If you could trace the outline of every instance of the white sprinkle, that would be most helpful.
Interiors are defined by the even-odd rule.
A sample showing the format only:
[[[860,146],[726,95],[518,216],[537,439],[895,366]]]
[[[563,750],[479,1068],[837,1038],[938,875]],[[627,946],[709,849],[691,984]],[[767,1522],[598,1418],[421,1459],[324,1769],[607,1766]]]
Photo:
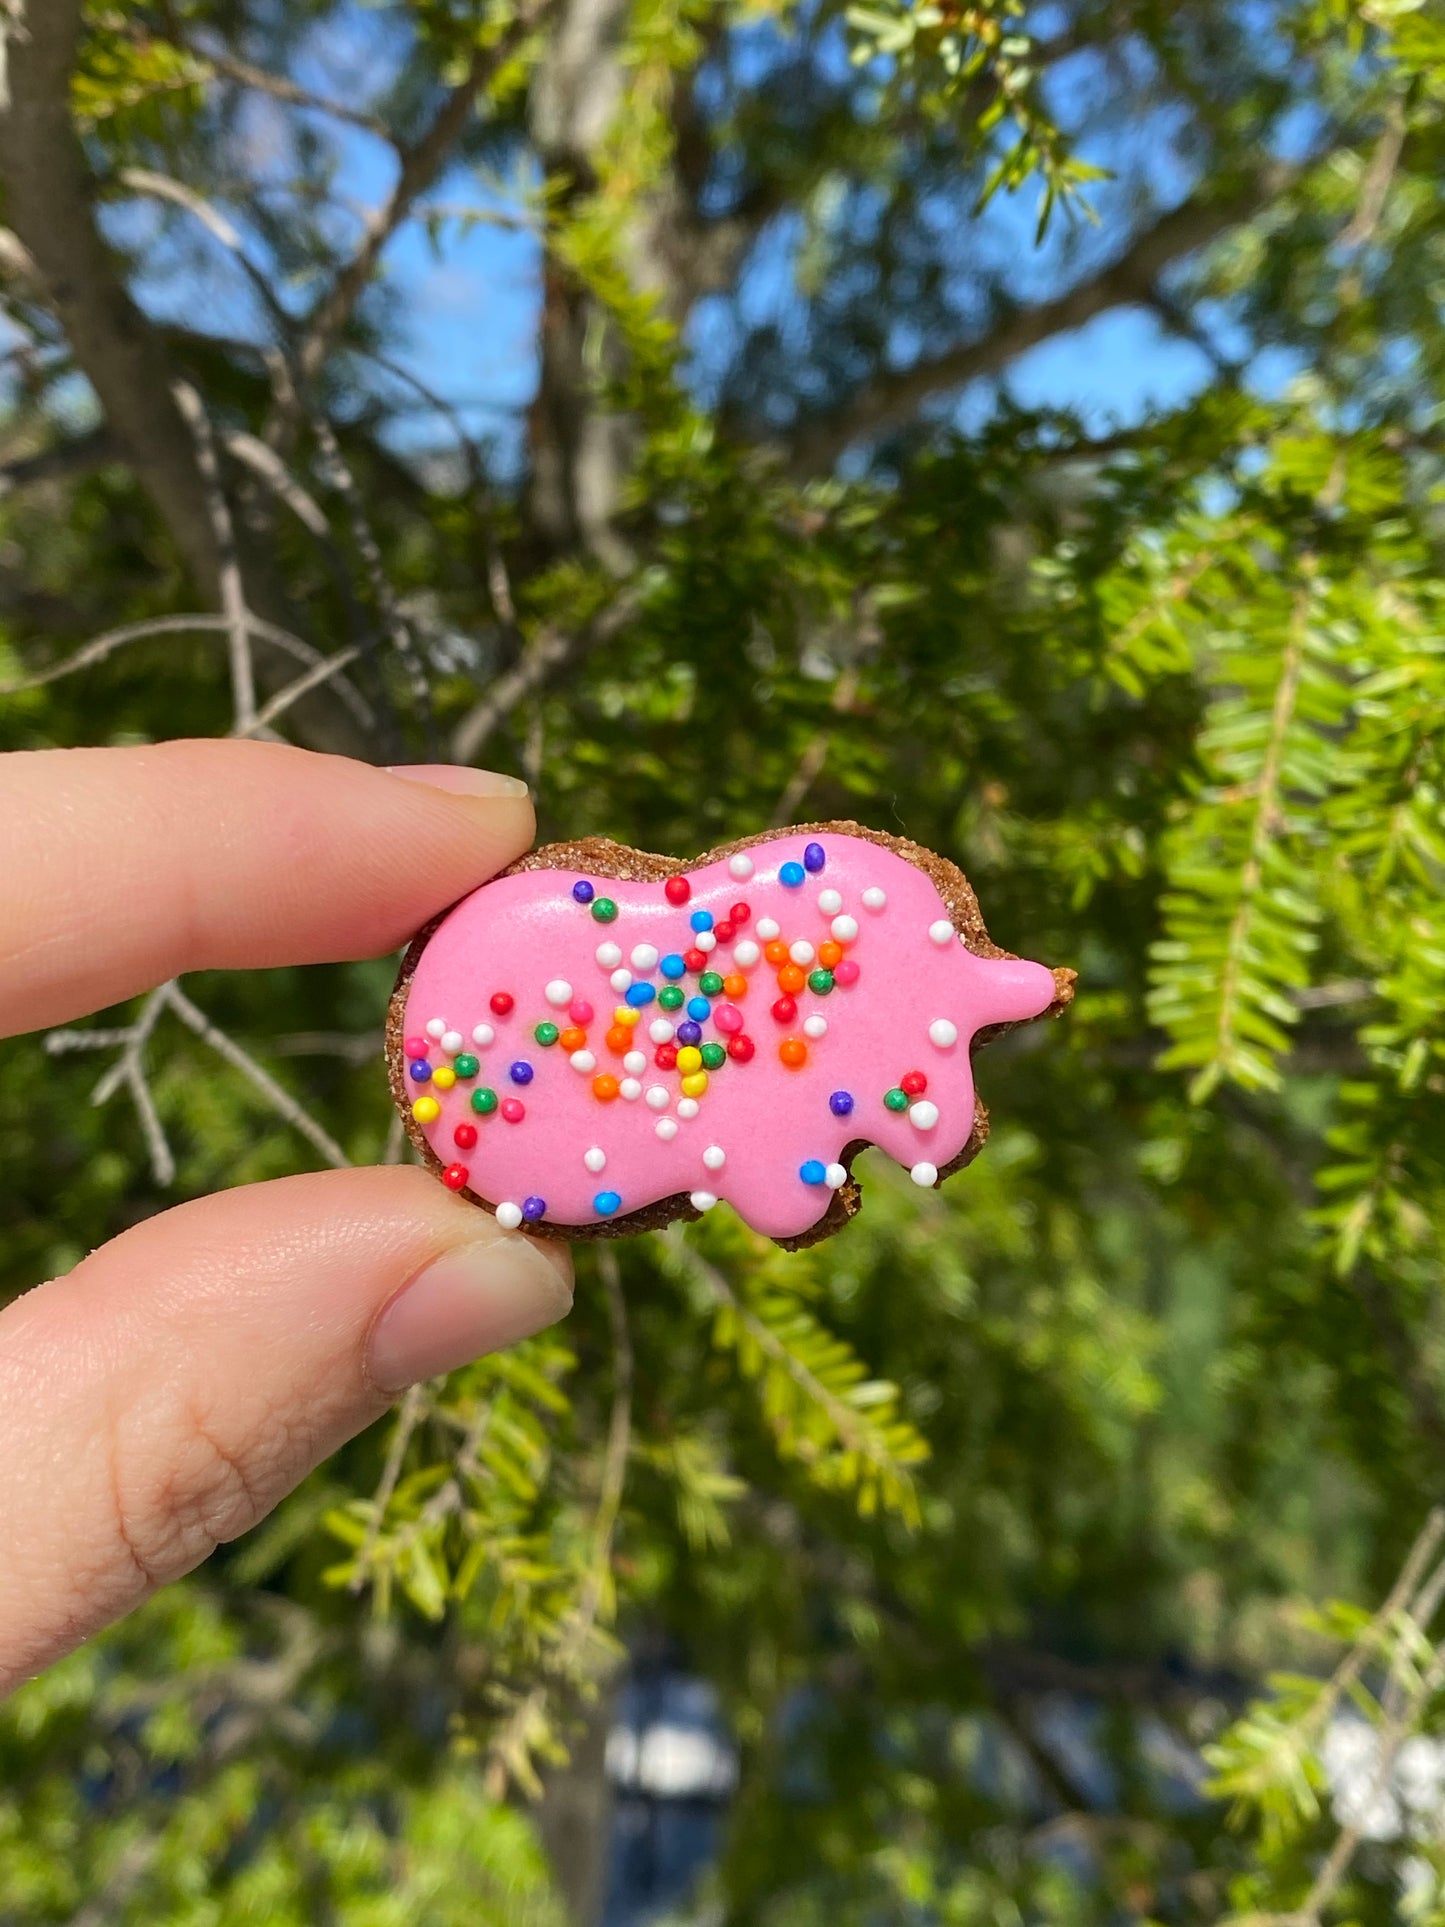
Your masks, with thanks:
[[[439,1017],[435,1017],[427,1022],[425,1027],[427,1035],[434,1040],[440,1040],[448,1030],[445,1020]]]
[[[848,1174],[846,1168],[840,1163],[833,1163],[826,1166],[825,1183],[831,1190],[837,1190],[846,1182]]]
[[[702,1213],[710,1210],[718,1203],[716,1195],[700,1190],[690,1193],[690,1204]]]
[[[600,944],[595,951],[596,960],[602,968],[611,971],[621,964],[623,952],[616,942],[608,940]]]
[[[573,1069],[586,1075],[596,1070],[597,1059],[591,1051],[583,1049],[571,1054],[569,1061]]]
[[[842,910],[843,904],[843,897],[838,890],[830,888],[822,891],[818,899],[818,908],[824,915],[832,917]]]
[[[630,1076],[636,1076],[642,1073],[647,1068],[647,1058],[644,1052],[633,1050],[625,1054],[623,1060],[623,1068]]]
[[[607,1162],[605,1152],[599,1147],[595,1146],[585,1151],[583,1161],[585,1166],[588,1171],[594,1174],[600,1173],[605,1167]]]
[[[495,1039],[495,1030],[490,1024],[480,1023],[472,1030],[472,1040],[475,1045],[484,1048],[492,1044]]]
[[[728,868],[730,875],[736,879],[743,880],[752,876],[755,866],[752,858],[746,852],[737,852],[729,860]]]
[[[503,1202],[496,1207],[495,1214],[497,1223],[505,1229],[509,1230],[518,1228],[524,1219],[520,1206],[513,1202]]]
[[[634,1102],[642,1093],[642,1084],[634,1077],[626,1077],[619,1083],[619,1094],[625,1101]]]
[[[928,1033],[932,1044],[941,1049],[947,1049],[956,1044],[958,1036],[957,1026],[950,1020],[943,1018],[937,1018],[930,1024]]]
[[[887,903],[887,894],[881,887],[873,886],[864,890],[862,894],[862,902],[870,911],[879,912],[885,908]]]
[[[659,1085],[653,1085],[646,1090],[645,1097],[647,1105],[655,1111],[663,1111],[667,1109],[670,1103],[670,1093],[666,1087]]]
[[[828,1027],[826,1018],[816,1014],[805,1019],[803,1026],[804,1033],[809,1038],[816,1041],[826,1035]]]
[[[948,944],[953,938],[955,934],[953,924],[948,919],[938,919],[929,925],[928,934],[931,941],[937,945],[942,946]]]
[[[914,1183],[924,1188],[932,1188],[938,1182],[938,1171],[936,1166],[926,1161],[921,1161],[911,1167],[909,1175]]]
[[[667,1117],[658,1118],[655,1128],[655,1135],[664,1142],[670,1141],[676,1137],[679,1128],[675,1119]]]
[[[909,1106],[908,1117],[918,1130],[931,1130],[938,1122],[939,1113],[937,1105],[929,1100],[924,1099],[916,1101]]]
[[[690,1097],[683,1097],[678,1100],[677,1109],[677,1115],[681,1118],[689,1121],[697,1116],[699,1109],[698,1101]]]
[[[544,995],[548,1004],[555,1008],[564,1008],[569,1005],[573,997],[573,989],[570,983],[560,978],[547,983],[544,989]]]
[[[813,945],[805,940],[800,939],[791,945],[789,951],[789,957],[794,964],[801,966],[806,966],[814,963],[816,952]]]
[[[733,952],[734,963],[740,968],[747,969],[756,965],[761,957],[761,949],[758,943],[749,938],[743,940],[736,945]]]
[[[706,954],[716,948],[717,938],[712,929],[694,933],[693,940],[695,947]]]
[[[463,1050],[464,1039],[461,1033],[453,1030],[448,1030],[440,1040],[443,1051],[451,1055],[456,1055]]]
[[[831,933],[835,940],[842,944],[847,944],[856,940],[860,929],[856,919],[848,915],[839,915],[834,918],[831,925]]]
[[[726,1161],[726,1154],[722,1147],[713,1145],[706,1148],[703,1153],[702,1158],[705,1167],[710,1171],[716,1171],[722,1169]]]
[[[630,962],[633,970],[642,976],[654,970],[659,960],[659,951],[655,946],[648,944],[639,944],[631,951]]]
[[[764,942],[769,942],[777,938],[780,933],[780,925],[772,918],[764,917],[755,925],[757,937]]]
[[[657,1044],[662,1044],[671,1040],[675,1034],[675,1026],[665,1018],[659,1017],[652,1022],[649,1028],[649,1035],[652,1041]]]
[[[633,981],[633,976],[630,970],[623,967],[614,970],[609,979],[612,990],[619,995],[623,994],[631,985]]]

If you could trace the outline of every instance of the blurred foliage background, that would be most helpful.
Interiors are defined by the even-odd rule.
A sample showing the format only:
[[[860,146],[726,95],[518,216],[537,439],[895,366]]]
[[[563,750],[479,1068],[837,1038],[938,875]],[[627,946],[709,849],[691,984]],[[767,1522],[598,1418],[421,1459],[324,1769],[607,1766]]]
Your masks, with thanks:
[[[1068,1020],[994,1045],[979,1062],[995,1133],[981,1162],[934,1197],[865,1157],[866,1211],[841,1240],[785,1257],[725,1219],[581,1256],[577,1311],[561,1330],[411,1395],[249,1536],[0,1712],[0,1923],[595,1922],[610,1838],[600,1740],[629,1653],[660,1650],[717,1689],[742,1760],[719,1859],[683,1917],[774,1925],[1445,1920],[1441,1798],[1389,1794],[1406,1759],[1427,1774],[1445,1667],[1433,1647],[1445,1417],[1445,848],[1441,369],[1445,356],[1445,11],[1436,0],[927,0],[404,0],[4,0],[0,142],[0,745],[11,748],[241,732],[379,760],[448,756],[525,773],[545,836],[600,833],[679,854],[774,822],[851,815],[942,850],[969,871],[997,941],[1082,973]],[[13,1042],[0,1060],[4,1292],[17,1293],[172,1199],[305,1166],[401,1155],[378,1057],[390,959],[349,967],[186,981],[81,1033]],[[1180,377],[1127,415],[1114,410],[1121,314]],[[1079,406],[1042,405],[1026,358],[1056,342]],[[1330,1746],[1363,1735],[1364,1800],[1331,1798]],[[447,332],[424,298],[452,272],[474,298]]]

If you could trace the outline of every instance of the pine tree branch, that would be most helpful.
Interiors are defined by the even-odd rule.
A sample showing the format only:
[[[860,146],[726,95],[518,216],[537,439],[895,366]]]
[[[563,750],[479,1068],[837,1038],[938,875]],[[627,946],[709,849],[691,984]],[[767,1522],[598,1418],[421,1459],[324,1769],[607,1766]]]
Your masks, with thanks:
[[[828,416],[802,424],[791,445],[789,468],[800,479],[828,470],[853,442],[904,426],[935,395],[998,372],[1029,349],[1054,336],[1076,330],[1101,313],[1120,306],[1150,302],[1159,278],[1180,260],[1196,252],[1284,195],[1305,174],[1306,165],[1270,164],[1227,196],[1201,190],[1137,235],[1122,256],[1052,300],[1015,310],[983,337],[921,360],[905,370],[880,374]]]

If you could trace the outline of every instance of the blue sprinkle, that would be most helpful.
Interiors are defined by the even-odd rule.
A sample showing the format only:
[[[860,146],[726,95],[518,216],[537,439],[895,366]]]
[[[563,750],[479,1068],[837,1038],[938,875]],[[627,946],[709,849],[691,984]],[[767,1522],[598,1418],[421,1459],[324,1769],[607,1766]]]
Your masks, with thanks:
[[[781,865],[779,872],[779,880],[785,887],[794,888],[801,886],[805,880],[805,871],[802,865],[794,860]]]
[[[696,932],[705,932],[711,930],[714,925],[714,918],[712,913],[704,909],[698,909],[693,912],[690,917],[691,928]]]
[[[827,1174],[826,1166],[818,1159],[809,1159],[800,1166],[799,1175],[803,1182],[810,1185],[821,1185],[825,1183]]]
[[[409,1066],[409,1073],[413,1081],[420,1083],[429,1080],[432,1074],[431,1066],[428,1061],[422,1059],[412,1061]]]
[[[622,1201],[620,1195],[613,1191],[602,1191],[595,1196],[593,1202],[594,1210],[601,1216],[611,1216],[619,1210]]]
[[[854,1099],[851,1093],[840,1090],[831,1094],[829,1101],[830,1109],[834,1115],[841,1117],[849,1115],[854,1110]]]
[[[654,1000],[656,993],[655,986],[647,982],[638,982],[629,986],[625,993],[625,1001],[629,1005],[638,1009]]]
[[[678,1025],[676,1032],[676,1041],[682,1045],[696,1045],[700,1042],[702,1035],[701,1027],[696,1021],[687,1020]]]
[[[670,980],[680,979],[686,972],[685,958],[677,953],[672,953],[662,958],[659,967],[662,975]]]
[[[595,894],[594,886],[590,881],[580,880],[573,885],[572,893],[574,900],[580,904],[587,904],[591,902]]]
[[[512,1081],[519,1085],[527,1085],[532,1081],[534,1074],[534,1067],[525,1060],[519,1060],[512,1063],[509,1068],[509,1075]]]
[[[686,1005],[686,1009],[688,1017],[698,1023],[706,1022],[711,1016],[711,1006],[709,1000],[704,996],[699,995],[689,999]]]
[[[521,1208],[523,1216],[527,1221],[536,1222],[544,1216],[546,1208],[545,1200],[537,1196],[530,1196],[523,1201]]]
[[[826,856],[823,846],[815,842],[806,845],[803,856],[803,863],[808,872],[816,874],[824,869],[826,862]]]

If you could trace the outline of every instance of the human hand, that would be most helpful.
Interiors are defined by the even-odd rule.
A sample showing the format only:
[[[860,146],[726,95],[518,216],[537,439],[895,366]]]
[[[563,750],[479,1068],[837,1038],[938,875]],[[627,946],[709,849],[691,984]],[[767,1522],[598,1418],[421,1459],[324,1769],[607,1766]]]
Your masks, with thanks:
[[[381,1413],[398,1390],[543,1329],[571,1307],[571,1266],[564,1248],[507,1232],[417,1168],[393,1167],[299,1175],[186,1203],[139,1225],[0,1312],[0,1693],[13,1686],[253,1525],[315,1464]],[[422,922],[523,852],[533,836],[532,807],[512,780],[448,767],[398,774],[278,745],[211,741],[138,748],[17,753],[0,759],[0,1036],[61,1023],[192,970],[258,968],[372,956],[400,947]]]

